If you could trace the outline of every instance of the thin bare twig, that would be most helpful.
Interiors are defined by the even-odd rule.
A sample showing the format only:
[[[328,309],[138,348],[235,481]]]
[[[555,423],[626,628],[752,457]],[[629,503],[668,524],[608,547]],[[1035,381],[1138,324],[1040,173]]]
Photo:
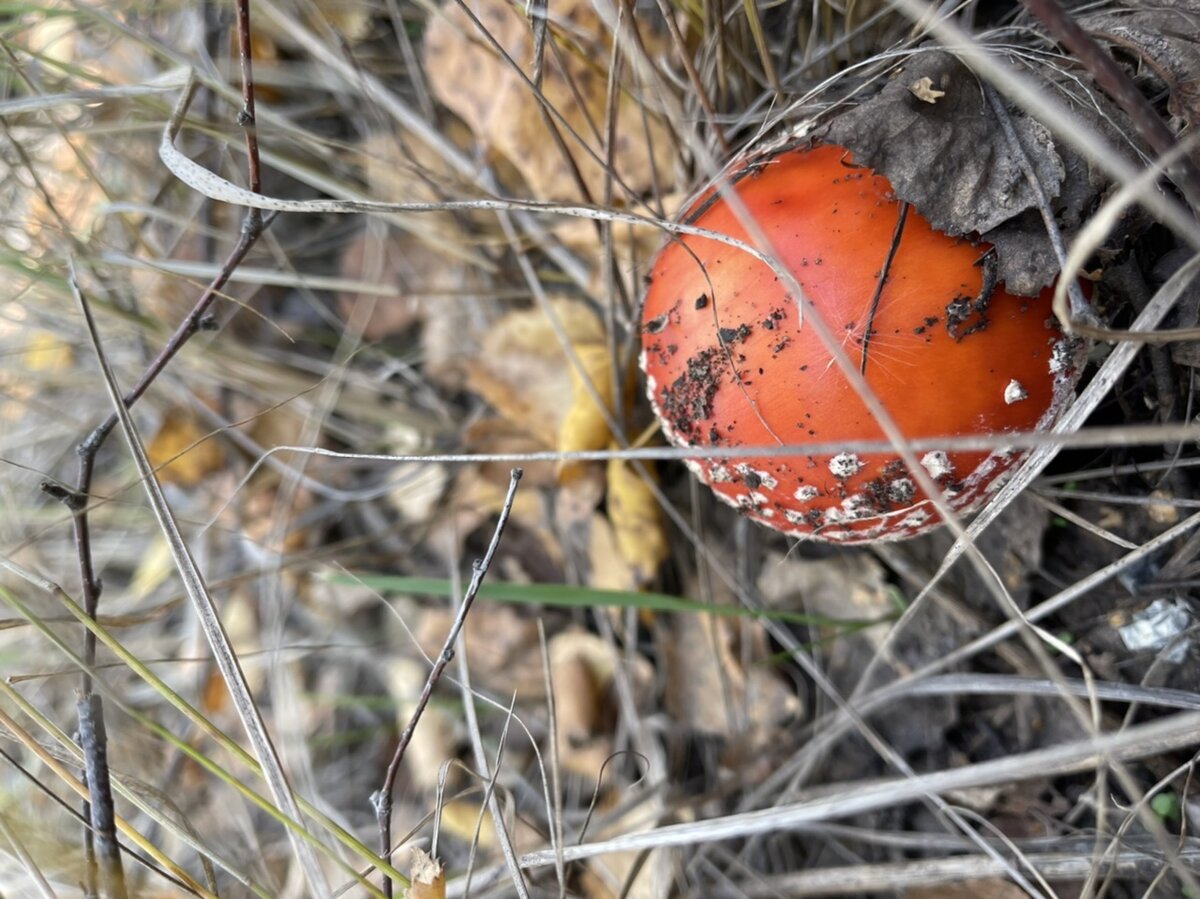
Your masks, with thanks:
[[[90,799],[85,805],[85,813],[92,825],[84,834],[88,894],[97,894],[97,870],[108,897],[122,899],[128,894],[117,840],[101,699],[93,694],[90,675],[83,674],[78,705],[80,742],[85,754],[84,778],[89,788]],[[95,620],[102,586],[94,568],[88,504],[97,454],[119,419],[114,411],[76,447],[79,460],[74,489],[43,483],[42,488],[47,494],[63,502],[72,513],[75,546],[80,573],[84,610]],[[212,324],[207,311],[270,221],[257,210],[248,211],[237,243],[214,279],[123,400],[126,409],[134,405],[193,335]],[[250,43],[248,0],[238,0],[238,18],[243,78],[243,123],[247,128],[250,186],[257,193],[261,178],[257,141],[253,132],[254,90],[249,61]],[[91,631],[85,632],[83,658],[90,667],[96,662],[96,637]]]
[[[278,757],[211,595],[156,478],[107,360],[90,308],[77,283],[72,269],[69,282],[82,311],[89,339],[97,356],[103,378],[142,484],[188,596],[191,601],[218,668],[276,806],[282,814],[299,825],[297,829],[289,828],[287,833],[313,896],[327,896],[331,891],[316,856],[311,838],[304,830],[299,806],[286,779]]]
[[[381,787],[372,798],[379,829],[381,858],[390,862],[392,849],[391,842],[392,794],[401,763],[435,687],[454,655],[454,646],[497,550],[511,511],[519,481],[523,473],[520,468],[512,469],[509,487],[490,543],[483,557],[474,561],[471,579],[442,648],[430,671],[409,721],[401,734]],[[384,893],[389,897],[393,895],[392,880],[385,873],[382,884]]]

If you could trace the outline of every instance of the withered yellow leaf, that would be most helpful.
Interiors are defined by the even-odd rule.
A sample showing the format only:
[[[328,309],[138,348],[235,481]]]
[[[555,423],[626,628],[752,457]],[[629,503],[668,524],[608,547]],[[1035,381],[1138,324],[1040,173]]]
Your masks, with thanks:
[[[455,800],[445,804],[440,811],[441,828],[444,832],[466,843],[470,843],[476,840],[482,849],[492,849],[496,844],[496,833],[492,819],[479,803],[465,800]]]
[[[611,521],[603,514],[595,513],[589,524],[588,558],[590,570],[588,581],[589,586],[599,589],[631,592],[637,589],[638,583],[632,567],[619,550],[615,533]]]
[[[186,487],[195,485],[207,475],[220,469],[224,462],[224,453],[221,444],[215,439],[204,439],[208,433],[191,414],[176,409],[167,414],[161,426],[146,449],[151,464],[157,469],[160,481]]]
[[[601,449],[609,445],[612,435],[608,422],[612,414],[613,370],[610,349],[603,344],[583,343],[572,348],[583,371],[573,365],[569,367],[572,386],[572,400],[560,427],[557,448],[561,453]],[[560,480],[566,482],[577,474],[579,463],[566,460],[560,470]],[[604,401],[603,408],[596,400]]]
[[[455,800],[445,804],[441,810],[441,825],[444,832],[464,842],[470,843],[476,839],[481,850],[494,850],[498,845],[494,821],[490,813],[477,802],[465,800]],[[509,837],[517,851],[525,851],[544,844],[543,837],[520,817],[511,823]]]
[[[668,547],[661,510],[649,485],[633,465],[621,459],[611,459],[607,466],[608,494],[608,514],[613,527],[619,552],[631,567],[640,584],[648,583],[668,554]],[[648,462],[643,464],[648,475],[652,470]]]
[[[73,357],[70,346],[57,336],[46,331],[36,331],[27,345],[22,355],[23,366],[28,372],[58,373],[69,369],[72,365]]]
[[[159,535],[151,539],[148,547],[141,555],[130,585],[130,593],[133,598],[143,599],[165,582],[176,570],[169,546],[164,538]]]

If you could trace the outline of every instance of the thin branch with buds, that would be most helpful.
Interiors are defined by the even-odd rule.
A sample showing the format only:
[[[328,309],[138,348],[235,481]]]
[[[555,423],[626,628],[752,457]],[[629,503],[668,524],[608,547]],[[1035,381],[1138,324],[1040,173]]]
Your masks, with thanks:
[[[84,814],[91,823],[84,836],[88,895],[98,895],[100,883],[110,899],[123,899],[128,894],[116,835],[115,814],[107,758],[107,745],[101,698],[93,692],[91,677],[84,673],[77,705],[80,743],[85,755],[84,776],[89,788],[90,801],[85,803]],[[42,490],[62,503],[72,512],[75,545],[80,572],[84,610],[95,620],[103,585],[95,572],[89,517],[89,504],[97,454],[117,424],[119,418],[114,411],[77,446],[78,466],[74,488],[43,482]],[[131,408],[196,333],[217,326],[208,310],[272,219],[255,209],[248,209],[238,240],[218,273],[122,401]],[[247,132],[249,189],[259,192],[261,172],[257,142],[254,130],[254,85],[251,69],[248,0],[238,0],[238,26],[243,82],[243,107],[239,120]],[[85,632],[83,658],[90,668],[96,660],[96,638],[91,631]]]
[[[372,798],[379,829],[381,858],[390,862],[391,841],[392,794],[401,763],[434,689],[454,655],[454,647],[497,550],[512,508],[518,484],[523,472],[516,468],[511,471],[510,484],[491,541],[483,557],[474,562],[471,579],[440,652],[431,669],[410,719],[400,737],[386,773],[383,786]],[[390,898],[393,894],[393,882],[385,873],[382,884],[384,893]]]

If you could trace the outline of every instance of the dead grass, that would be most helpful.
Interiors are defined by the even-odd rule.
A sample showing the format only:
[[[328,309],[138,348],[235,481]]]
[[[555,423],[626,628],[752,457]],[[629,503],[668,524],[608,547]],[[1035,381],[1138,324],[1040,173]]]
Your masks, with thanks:
[[[0,646],[6,678],[0,685],[0,894],[74,896],[86,881],[76,703],[85,672],[101,698],[130,895],[380,895],[376,793],[502,510],[512,466],[526,470],[480,597],[408,744],[391,799],[393,865],[406,874],[413,846],[444,863],[449,895],[694,896],[1176,896],[1197,893],[1191,769],[1196,727],[1193,344],[1098,343],[1073,413],[969,529],[862,550],[789,542],[718,505],[659,444],[637,371],[642,275],[685,198],[720,172],[728,152],[817,127],[875,94],[929,38],[941,42],[1115,184],[1136,178],[1153,156],[1131,132],[1105,131],[1108,105],[1083,68],[1022,16],[991,23],[970,3],[955,21],[928,21],[925,4],[659,4],[651,9],[582,4],[252,4],[261,191],[250,196],[235,40],[225,7],[48,5],[14,8],[1,30],[0,187],[4,199],[0,317]],[[1113,328],[1145,330],[1196,326],[1196,289],[1179,269],[1195,250],[1194,208],[1144,178],[1135,215],[1113,216],[1082,257],[1109,270],[1092,298]],[[221,288],[208,318],[104,444],[85,502],[101,591],[96,621],[87,619],[68,494],[76,482],[77,446],[113,409],[98,358],[107,359],[117,390],[132,386],[228,259],[252,204],[280,211]],[[1200,112],[1171,79],[1192,65],[1183,39],[1164,74],[1142,71],[1140,85],[1181,128]],[[1159,597],[1179,609],[1177,642],[1137,651],[1121,635]],[[200,86],[169,152],[160,148],[190,71]],[[96,327],[91,337],[68,275],[70,265]]]

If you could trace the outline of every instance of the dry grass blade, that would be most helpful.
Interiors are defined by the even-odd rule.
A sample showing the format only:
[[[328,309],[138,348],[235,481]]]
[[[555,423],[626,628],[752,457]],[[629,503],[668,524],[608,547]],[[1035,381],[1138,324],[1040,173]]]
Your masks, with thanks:
[[[0,301],[0,509],[0,727],[17,748],[0,756],[0,893],[120,898],[86,856],[107,832],[82,798],[110,765],[116,816],[108,844],[129,871],[128,894],[644,898],[798,895],[1200,896],[1196,741],[1200,716],[1200,230],[1172,164],[1200,133],[1200,0],[1105,0],[1072,14],[1174,137],[1145,141],[1089,59],[1024,9],[1063,0],[739,0],[629,4],[574,0],[258,0],[191,8],[141,3],[115,12],[67,0],[15,10],[0,49],[0,184],[11,210],[0,248],[13,288]],[[909,432],[902,411],[953,407],[975,379],[964,363],[927,400],[888,386],[944,343],[1003,328],[1010,298],[1073,353],[1053,421]],[[827,523],[892,503],[888,480],[861,494],[817,456],[887,454],[899,487],[930,493],[949,526],[882,546],[834,546]],[[830,186],[881,176],[908,210],[877,252],[855,210],[818,190],[750,202],[783,147],[842,146]],[[780,517],[793,488],[770,487],[747,455],[804,475],[837,511],[809,508],[814,540],[759,527],[688,474],[712,465]],[[932,259],[903,252],[918,219],[955,239],[968,265],[961,298],[932,296]],[[948,517],[964,482],[935,460],[956,453],[998,456],[1009,481],[959,520]],[[843,265],[822,247],[794,265],[786,250],[811,231],[840,237],[868,288],[827,314],[821,296]],[[807,378],[862,406],[851,434],[775,412],[775,397],[799,397],[811,417]],[[763,297],[716,274],[767,267],[788,316],[734,314],[732,297]],[[823,353],[811,376],[781,378],[749,350],[812,339]],[[107,712],[109,759],[71,735],[79,679]],[[702,320],[699,344],[649,341],[658,289],[679,321]],[[667,384],[703,445],[684,445],[643,398]],[[708,290],[683,289],[657,262],[676,244],[694,247]],[[728,195],[738,226],[722,234],[693,213]],[[907,264],[913,271],[914,321],[887,320]],[[1019,371],[988,396],[1010,408],[1036,394]],[[731,418],[753,413],[762,430],[742,445]],[[686,364],[665,380],[643,363],[658,354]],[[113,404],[95,409],[96,356]],[[726,414],[726,383],[753,408]],[[1174,630],[1161,647],[1129,634]],[[87,295],[60,269],[74,257]],[[96,454],[119,423],[122,446]]]
[[[972,894],[968,890],[985,888],[981,881],[995,882],[1005,874],[995,860],[979,855],[937,859],[843,867],[817,868],[789,875],[747,881],[727,889],[718,888],[710,895],[715,899],[775,899],[782,894],[797,899],[801,897],[858,896],[938,886],[954,892],[939,893],[944,896],[993,895],[981,892]],[[1106,873],[1151,875],[1161,867],[1161,860],[1153,854],[1123,851],[1119,857],[1105,860],[1098,866],[1092,859],[1070,852],[1025,854],[1021,860],[1043,877],[1052,880],[1081,880],[1094,868]],[[1189,866],[1200,867],[1200,850],[1189,848],[1180,857]]]
[[[1053,429],[1055,433],[1075,431],[1108,395],[1117,380],[1132,362],[1140,347],[1135,342],[1124,342],[1110,354],[1097,374]],[[989,504],[967,528],[969,538],[974,539],[993,523],[1002,510],[1041,473],[1059,451],[1059,447],[1049,440],[1036,448]],[[1139,315],[1132,330],[1152,332],[1174,306],[1200,270],[1200,255],[1196,255],[1177,271],[1158,292],[1153,300]],[[857,696],[868,686],[879,665],[885,661],[888,649],[916,614],[922,603],[962,553],[968,551],[968,544],[960,539],[945,557],[938,571],[909,607],[893,629],[880,653],[862,674]]]
[[[12,828],[6,816],[0,814],[0,837],[7,841],[30,880],[34,883],[42,896],[54,899],[57,895],[37,865],[36,861],[27,850],[22,841],[19,834]]]
[[[209,199],[257,210],[314,214],[348,214],[363,213],[382,214],[460,211],[543,212],[597,221],[655,228],[666,233],[707,238],[734,248],[765,264],[786,281],[794,283],[794,276],[779,264],[775,255],[759,248],[767,245],[765,241],[750,243],[721,232],[709,230],[674,221],[597,206],[570,204],[518,198],[457,200],[440,202],[413,202],[403,203],[342,199],[296,200],[251,192],[205,168],[179,151],[174,144],[198,84],[194,72],[182,91],[171,117],[164,128],[158,151],[160,160],[181,182]]]
[[[99,624],[85,615],[82,609],[55,585],[0,556],[0,566],[56,598],[66,606],[72,618],[96,634],[97,638],[125,665],[232,756],[252,768],[255,762],[244,750],[187,703]],[[265,891],[228,859],[220,856],[160,810],[147,803],[141,794],[149,792],[144,783],[136,786],[126,783],[126,778],[119,776],[114,781],[117,792],[204,859],[206,865],[213,862],[255,896],[266,896]],[[231,774],[157,724],[126,705],[117,697],[106,691],[104,696],[119,710],[137,720],[150,732],[157,733],[164,742],[175,743],[177,748],[220,780],[230,785],[252,803],[270,812],[269,800],[246,787]],[[94,670],[16,596],[0,588],[0,597],[65,656],[73,671],[84,670],[103,687]],[[79,762],[81,754],[75,743],[36,712],[13,687],[0,683],[0,693],[9,698],[26,714],[34,718],[62,749],[61,761]],[[380,865],[368,849],[307,803],[303,802],[303,812],[336,834],[342,843],[374,866]],[[176,809],[171,814],[182,821],[183,814]],[[391,876],[400,877],[399,872],[384,868]],[[171,807],[171,802],[160,796],[159,801]]]
[[[84,318],[89,337],[100,365],[105,385],[160,528],[170,547],[175,564],[222,676],[275,802],[283,814],[303,827],[301,814],[245,677],[205,583],[163,494],[109,365],[92,314],[72,269],[70,283]],[[313,896],[328,896],[330,888],[311,844],[290,828],[288,834]]]
[[[715,841],[786,830],[850,816],[866,811],[899,805],[928,795],[1049,775],[1090,770],[1103,757],[1110,760],[1143,758],[1166,750],[1185,747],[1194,743],[1196,728],[1200,726],[1200,713],[1184,713],[1150,724],[1133,727],[1119,733],[1090,738],[1024,754],[1016,754],[995,761],[849,789],[821,799],[691,823],[665,826],[651,831],[630,834],[604,841],[565,847],[561,855],[567,862],[613,852],[644,850],[667,846],[693,846]],[[556,853],[550,849],[521,856],[522,866],[537,867],[554,864]]]
[[[44,746],[39,742],[13,718],[0,709],[0,723],[52,772],[60,781],[80,797],[86,799],[89,794],[87,787],[77,778]],[[144,851],[165,869],[170,872],[197,895],[210,899],[215,899],[214,895],[192,879],[184,870],[167,858],[154,846],[147,842],[137,830],[126,820],[117,815],[115,822],[116,829],[132,843]],[[74,745],[64,734],[58,733],[60,744]]]

